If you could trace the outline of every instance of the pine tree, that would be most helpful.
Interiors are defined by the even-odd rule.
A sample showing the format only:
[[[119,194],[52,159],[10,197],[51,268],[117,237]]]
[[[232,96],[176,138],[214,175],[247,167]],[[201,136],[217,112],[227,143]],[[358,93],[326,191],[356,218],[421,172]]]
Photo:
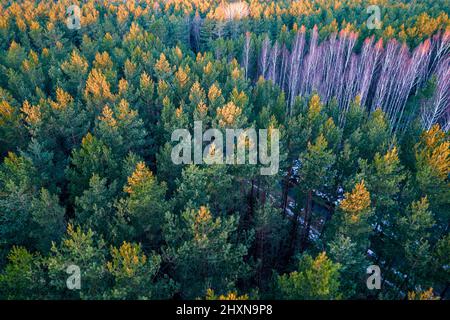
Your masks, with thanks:
[[[176,99],[184,100],[187,95],[187,89],[190,85],[191,82],[190,77],[190,70],[189,66],[183,67],[181,65],[175,73],[175,79],[176,79],[174,91]]]
[[[167,220],[164,234],[168,245],[165,251],[173,265],[174,274],[172,278],[180,284],[180,292],[184,298],[194,298],[203,296],[208,288],[221,292],[227,292],[235,289],[236,281],[247,276],[248,268],[243,259],[247,252],[246,244],[235,242],[235,234],[238,221],[234,215],[227,218],[213,218],[209,208],[202,206],[197,210],[187,209],[182,215],[180,220],[172,214],[165,215]]]
[[[326,190],[333,186],[333,181],[335,174],[333,167],[335,160],[335,155],[328,148],[328,143],[322,134],[316,140],[314,144],[308,142],[307,150],[300,155],[300,161],[301,167],[298,174],[299,176],[299,184],[298,188],[304,201],[305,222],[302,234],[301,245],[303,250],[308,242],[312,219],[312,208],[313,194],[314,190]],[[296,222],[294,222],[294,228],[292,237],[295,239],[296,228],[295,227]],[[297,216],[293,218],[298,220]]]
[[[435,125],[430,130],[423,132],[419,142],[415,147],[416,161],[416,180],[418,191],[421,196],[427,195],[429,199],[432,210],[437,214],[437,218],[443,222],[443,227],[446,228],[445,221],[449,221],[449,201],[448,175],[450,172],[450,143],[448,140],[448,135],[442,131],[439,125]]]
[[[430,253],[430,230],[434,224],[434,220],[432,214],[429,210],[429,204],[427,198],[425,197],[420,200],[412,203],[410,208],[405,215],[398,220],[399,236],[398,243],[402,252],[402,259],[397,258],[399,264],[407,275],[400,285],[400,290],[406,287],[408,283],[420,284],[423,280],[423,275],[425,275],[430,267],[430,262],[432,257]]]
[[[364,178],[367,183],[367,187],[370,193],[375,210],[374,221],[377,226],[383,225],[383,221],[390,221],[389,216],[393,214],[394,211],[398,209],[398,198],[403,184],[406,177],[398,156],[398,151],[396,145],[383,156],[376,152],[373,162],[368,166],[366,161],[360,161],[360,167],[361,171],[360,176],[364,177]]]
[[[282,299],[297,300],[321,300],[340,299],[339,284],[339,273],[340,265],[330,260],[327,256],[325,252],[321,252],[314,260],[311,256],[305,254],[301,258],[298,264],[298,269],[288,274],[281,275],[276,278],[277,297]]]
[[[124,242],[119,248],[113,247],[111,249],[112,260],[106,263],[107,271],[114,277],[114,284],[111,289],[110,293],[106,293],[106,298],[111,299],[165,299],[170,298],[175,287],[174,283],[166,277],[162,279],[158,277],[161,261],[161,256],[153,254],[148,258],[143,252],[140,245]]]
[[[143,121],[140,118],[136,110],[131,109],[129,103],[123,99],[112,109],[107,105],[105,105],[100,116],[98,118],[99,121],[95,129],[95,135],[101,139],[112,151],[114,156],[117,160],[121,160],[123,158],[130,152],[142,155],[146,154],[145,153],[147,133],[145,129]]]
[[[156,63],[154,67],[155,73],[158,79],[162,80],[166,80],[171,76],[172,72],[172,68],[166,57],[164,53],[161,53],[159,60]]]
[[[50,299],[100,299],[102,298],[108,284],[106,265],[106,254],[104,241],[96,238],[92,230],[84,231],[79,227],[75,227],[70,223],[67,228],[67,234],[59,244],[54,243],[52,247],[50,255],[45,259],[45,266],[48,270],[48,294]],[[69,276],[66,272],[69,266],[75,266],[79,267],[80,273],[80,290],[70,290],[67,286],[66,281]]]
[[[450,234],[447,234],[439,240],[436,244],[432,253],[432,260],[431,267],[428,272],[428,273],[432,279],[441,285],[440,296],[445,297],[450,287],[450,284],[448,280],[450,276],[450,270],[445,266],[448,266],[450,262]]]
[[[337,234],[333,241],[328,244],[330,258],[341,265],[339,272],[341,281],[340,291],[344,299],[364,299],[368,297],[370,293],[366,290],[366,269],[370,264],[364,251],[362,251],[359,244],[348,236],[341,234]]]
[[[99,175],[102,178],[107,178],[109,183],[111,183],[118,178],[118,164],[111,150],[103,141],[88,133],[82,140],[80,148],[73,151],[70,160],[71,160],[71,164],[66,170],[69,183],[69,192],[74,201],[76,196],[80,196],[84,190],[88,188],[91,177],[95,174]]]
[[[106,239],[110,239],[114,234],[114,228],[116,228],[114,219],[115,215],[114,199],[117,192],[117,184],[115,183],[108,185],[106,178],[102,178],[95,173],[89,180],[89,188],[83,191],[83,194],[75,199],[75,221],[79,224],[91,229]]]
[[[60,240],[64,232],[65,226],[65,209],[59,205],[59,201],[58,196],[50,194],[46,189],[41,189],[39,193],[32,199],[30,211],[31,219],[31,226],[29,226],[31,230],[29,235],[34,243],[35,247],[44,252],[48,251],[52,242]]]
[[[161,244],[162,237],[161,230],[164,220],[164,216],[169,207],[168,203],[164,200],[167,188],[165,183],[159,183],[156,178],[144,162],[138,162],[134,171],[128,178],[128,181],[123,191],[129,195],[125,198],[123,198],[120,204],[121,215],[124,215],[124,219],[130,221],[131,229],[128,237],[132,237],[141,241],[151,248],[157,249]],[[119,228],[126,227],[124,226],[119,226]]]
[[[254,221],[255,241],[253,247],[254,255],[258,262],[256,272],[256,281],[260,290],[266,289],[270,286],[269,279],[274,268],[277,269],[283,267],[281,257],[285,255],[289,228],[289,221],[283,217],[280,209],[276,207],[268,201],[257,205],[254,216]]]
[[[88,113],[79,105],[69,93],[58,87],[55,92],[55,99],[41,100],[40,105],[39,103],[42,120],[32,126],[29,126],[29,132],[40,146],[45,150],[52,152],[54,157],[54,162],[62,165],[67,160],[67,156],[72,150],[80,144],[82,138],[88,131],[90,124]],[[60,171],[60,168],[54,170]]]
[[[381,109],[378,109],[371,113],[367,121],[362,127],[361,131],[362,133],[362,137],[361,144],[359,148],[361,158],[366,159],[372,159],[377,152],[383,154],[386,152],[389,146],[390,128],[385,115]]]
[[[45,293],[44,286],[42,286],[43,268],[41,258],[36,254],[30,253],[26,248],[13,246],[7,257],[8,263],[0,274],[0,298],[7,300],[16,300],[41,299],[45,297]]]
[[[0,105],[0,155],[3,156],[9,151],[15,151],[15,149],[24,145],[25,141],[25,131],[23,127],[20,123],[20,117],[19,108],[17,108],[17,103],[8,91],[0,88],[0,98],[1,96]]]
[[[66,90],[73,96],[81,95],[85,82],[87,78],[88,70],[88,63],[84,57],[78,52],[74,50],[71,54],[69,59],[63,62],[60,67],[60,71],[52,71],[58,74],[57,84]]]
[[[372,213],[371,206],[371,196],[365,186],[364,180],[359,183],[357,183],[351,193],[346,193],[343,200],[340,202],[338,210],[334,215],[336,222],[336,226],[337,228],[336,233],[349,237],[354,241],[357,242],[360,249],[366,249],[368,245],[368,234],[371,229],[369,223],[369,219]]]
[[[327,245],[329,249],[330,257],[335,261],[341,264],[340,274],[342,281],[341,289],[345,298],[356,298],[360,293],[363,297],[368,292],[365,292],[365,270],[370,264],[366,258],[366,253],[369,246],[369,237],[371,233],[371,228],[369,223],[369,219],[372,213],[370,194],[367,190],[363,181],[357,183],[351,193],[346,193],[337,210],[334,214],[330,223],[332,225],[327,230],[327,235],[326,240],[329,241]]]
[[[113,95],[111,91],[110,85],[102,71],[94,68],[89,74],[85,84],[84,96],[88,103],[91,112],[95,115],[97,115],[102,107],[106,104],[114,99]]]
[[[183,169],[181,177],[177,182],[176,196],[174,198],[178,210],[182,211],[188,208],[197,208],[203,204],[208,203],[214,212],[218,213],[236,210],[239,210],[240,202],[242,195],[235,190],[237,186],[232,177],[228,172],[226,166],[222,165],[216,165],[201,167],[194,165],[189,165]]]
[[[8,250],[14,245],[18,245],[25,246],[30,249],[38,249],[44,252],[48,251],[52,241],[58,241],[64,230],[64,220],[65,212],[64,208],[59,205],[59,200],[57,196],[52,194],[47,190],[43,188],[39,189],[39,185],[35,184],[36,175],[34,175],[36,170],[29,159],[22,156],[18,157],[14,154],[10,153],[3,163],[0,172],[0,184],[1,188],[0,199],[0,231],[2,247],[0,254],[5,254],[4,250]]]

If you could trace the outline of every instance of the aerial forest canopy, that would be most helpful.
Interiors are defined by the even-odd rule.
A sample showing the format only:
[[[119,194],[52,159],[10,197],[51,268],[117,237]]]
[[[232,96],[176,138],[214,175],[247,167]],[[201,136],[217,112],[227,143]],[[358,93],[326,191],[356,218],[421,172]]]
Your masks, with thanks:
[[[302,0],[296,1],[132,0],[3,0],[0,7],[0,299],[448,299],[450,295],[450,139],[450,0]],[[279,130],[279,167],[275,175],[260,175],[261,164],[174,164],[172,135],[177,128],[195,132],[194,123],[201,121],[204,130],[212,128],[224,133],[229,129]],[[70,269],[80,273],[81,287],[69,287]],[[369,286],[372,266],[379,268],[379,285]],[[378,7],[379,19],[371,26],[371,16]],[[237,141],[250,150],[252,141]]]

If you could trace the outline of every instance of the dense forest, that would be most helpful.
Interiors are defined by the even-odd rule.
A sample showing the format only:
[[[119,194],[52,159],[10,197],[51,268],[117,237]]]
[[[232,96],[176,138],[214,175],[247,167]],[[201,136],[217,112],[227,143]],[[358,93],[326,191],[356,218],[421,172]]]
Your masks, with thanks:
[[[134,0],[2,0],[0,10],[0,299],[448,299],[450,295],[450,139],[450,0],[302,0],[296,1]],[[171,158],[173,130],[183,128],[194,130],[194,120],[221,131],[231,128],[279,129],[280,165],[276,175],[260,175],[261,164],[174,164]],[[368,287],[369,266],[379,266],[380,289]],[[72,289],[68,284],[72,266],[80,270],[81,287]],[[371,6],[381,9],[376,28],[368,27]]]

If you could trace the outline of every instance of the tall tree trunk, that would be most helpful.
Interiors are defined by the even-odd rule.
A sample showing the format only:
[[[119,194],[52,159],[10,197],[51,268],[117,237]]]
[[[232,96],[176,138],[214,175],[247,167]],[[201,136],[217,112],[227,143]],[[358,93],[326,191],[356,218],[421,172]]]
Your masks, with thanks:
[[[286,211],[288,203],[288,195],[290,187],[290,177],[292,173],[292,166],[290,166],[288,170],[287,174],[283,182],[282,206],[283,210],[283,215],[286,216]]]
[[[302,237],[301,246],[303,252],[306,248],[308,242],[310,230],[311,229],[312,211],[312,190],[308,190],[306,199],[305,208],[304,229],[304,231]]]
[[[291,228],[289,243],[288,248],[286,252],[284,265],[286,265],[294,253],[295,249],[295,245],[297,240],[298,230],[298,225],[299,211],[295,210],[293,218],[292,230]]]

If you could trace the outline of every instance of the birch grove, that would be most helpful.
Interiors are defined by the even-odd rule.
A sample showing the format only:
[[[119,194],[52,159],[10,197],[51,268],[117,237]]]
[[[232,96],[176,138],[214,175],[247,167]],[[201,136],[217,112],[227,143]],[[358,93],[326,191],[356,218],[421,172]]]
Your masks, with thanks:
[[[434,97],[420,109],[423,127],[428,130],[434,124],[439,123],[445,128],[449,128],[450,92],[450,69],[449,65],[450,43],[450,32],[440,33],[426,40],[413,49],[395,39],[391,39],[384,43],[382,39],[376,40],[373,36],[364,40],[360,53],[355,53],[355,46],[358,39],[358,33],[345,30],[333,34],[327,39],[319,43],[317,26],[312,29],[307,40],[306,30],[302,26],[293,40],[292,48],[288,49],[284,43],[281,50],[278,40],[271,44],[268,37],[264,38],[258,57],[258,75],[279,85],[288,95],[288,111],[298,96],[307,97],[316,91],[325,103],[336,97],[341,112],[341,124],[345,119],[345,114],[350,104],[358,95],[361,104],[371,112],[379,108],[385,112],[394,130],[402,129],[406,120],[405,114],[408,98],[413,95],[433,77],[437,78]],[[249,60],[249,37],[247,33],[244,50],[244,67],[247,75]]]

